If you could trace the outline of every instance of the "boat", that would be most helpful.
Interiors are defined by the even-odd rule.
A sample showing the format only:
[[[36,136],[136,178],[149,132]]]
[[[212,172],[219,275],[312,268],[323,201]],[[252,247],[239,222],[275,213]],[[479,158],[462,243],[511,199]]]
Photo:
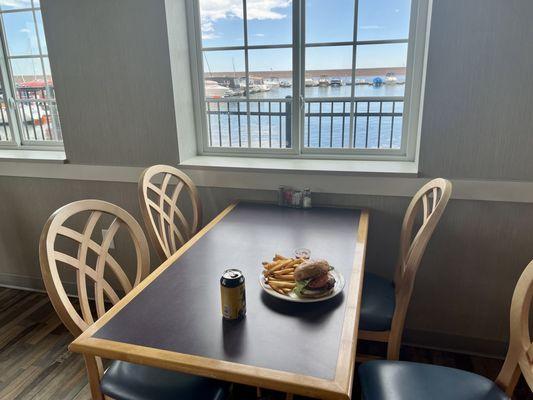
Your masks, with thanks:
[[[305,81],[305,86],[308,87],[315,87],[319,85],[319,83],[317,81],[310,78],[306,78]]]
[[[231,94],[231,90],[228,88],[224,86],[219,85],[216,81],[210,80],[206,80],[204,81],[205,87],[205,94],[207,98],[222,98],[226,96]]]
[[[323,76],[319,79],[318,84],[318,86],[321,87],[328,87],[330,85],[330,81],[324,76]]]
[[[372,85],[376,87],[382,86],[383,85],[383,81],[381,77],[375,77],[373,80],[373,81]]]
[[[330,80],[330,86],[335,87],[339,87],[343,85],[342,79],[334,78]]]
[[[271,86],[265,83],[255,85],[255,87],[259,89],[259,92],[267,92],[271,90]]]
[[[279,87],[281,83],[278,78],[272,77],[271,78],[265,79],[263,82],[264,84],[269,86],[270,88]]]
[[[393,85],[398,83],[398,79],[397,78],[393,72],[388,72],[385,77],[385,82],[383,82],[387,85]]]
[[[356,78],[354,82],[355,85],[366,85],[370,84],[366,79],[360,78]]]
[[[291,82],[287,81],[281,81],[279,85],[280,87],[285,88],[290,88],[292,86]]]

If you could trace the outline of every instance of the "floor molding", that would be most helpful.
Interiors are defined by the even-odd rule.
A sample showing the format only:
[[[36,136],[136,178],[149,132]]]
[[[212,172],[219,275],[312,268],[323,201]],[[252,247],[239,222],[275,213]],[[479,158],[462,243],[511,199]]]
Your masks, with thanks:
[[[0,273],[0,287],[38,292],[46,293],[43,280],[39,277],[34,277],[15,274],[5,273]],[[65,282],[64,285],[65,290],[69,296],[73,296],[77,295],[77,286],[75,282]]]
[[[447,333],[439,332],[405,329],[403,336],[403,344],[432,350],[447,351],[476,356],[480,356],[500,359],[504,359],[507,352],[508,343],[491,339],[467,337]]]
[[[396,176],[345,174],[285,171],[247,170],[226,168],[196,167],[181,167],[188,174],[198,186],[258,190],[277,190],[280,185],[299,187],[309,187],[313,192],[324,193],[403,197],[410,197],[430,178],[419,178]],[[142,167],[107,166],[21,162],[0,162],[0,176],[74,180],[136,183],[143,169]],[[504,181],[452,179],[454,187],[452,199],[499,202],[533,203],[533,182],[519,181]]]

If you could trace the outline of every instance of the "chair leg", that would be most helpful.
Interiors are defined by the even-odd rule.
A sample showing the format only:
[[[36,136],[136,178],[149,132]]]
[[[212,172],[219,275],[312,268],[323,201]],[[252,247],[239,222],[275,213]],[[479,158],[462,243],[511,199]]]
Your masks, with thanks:
[[[286,400],[293,400],[293,394],[291,393],[287,393],[286,396]]]
[[[96,357],[88,355],[84,355],[85,362],[87,371],[87,375],[92,397],[93,400],[104,400],[104,397],[101,391],[100,385],[100,381],[102,374],[102,366],[101,359],[96,359]]]
[[[391,332],[387,346],[387,359],[390,360],[399,360],[399,356],[401,343],[401,339],[402,335],[395,332]]]

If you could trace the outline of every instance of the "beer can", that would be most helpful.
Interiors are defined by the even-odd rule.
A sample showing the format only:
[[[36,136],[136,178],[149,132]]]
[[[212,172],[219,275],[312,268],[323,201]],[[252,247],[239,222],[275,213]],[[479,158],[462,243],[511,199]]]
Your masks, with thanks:
[[[241,271],[237,269],[227,269],[223,274],[220,280],[221,298],[222,314],[225,319],[231,320],[235,320],[244,318],[246,311],[245,283],[245,279]]]

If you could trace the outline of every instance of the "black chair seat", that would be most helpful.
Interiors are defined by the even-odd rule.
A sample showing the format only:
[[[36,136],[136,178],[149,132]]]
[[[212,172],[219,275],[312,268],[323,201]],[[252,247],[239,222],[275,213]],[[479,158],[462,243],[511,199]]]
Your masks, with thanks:
[[[101,389],[104,394],[116,400],[205,400],[222,400],[226,398],[228,391],[228,385],[223,382],[197,376],[119,361],[114,361],[104,373],[101,383]]]
[[[363,284],[362,300],[361,304],[359,330],[376,331],[386,331],[390,330],[395,307],[395,291],[393,283],[372,273],[365,273]]]
[[[507,396],[499,389],[493,381],[483,377],[466,371],[445,367],[411,362],[389,361],[371,361],[360,365],[359,370],[359,376],[363,397],[367,400],[454,400],[510,400]]]

